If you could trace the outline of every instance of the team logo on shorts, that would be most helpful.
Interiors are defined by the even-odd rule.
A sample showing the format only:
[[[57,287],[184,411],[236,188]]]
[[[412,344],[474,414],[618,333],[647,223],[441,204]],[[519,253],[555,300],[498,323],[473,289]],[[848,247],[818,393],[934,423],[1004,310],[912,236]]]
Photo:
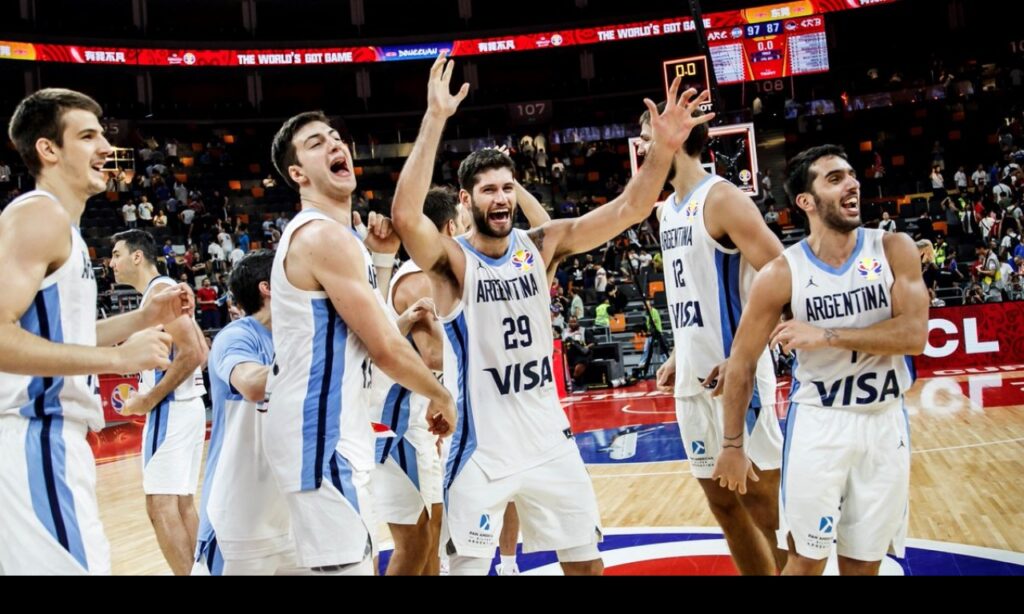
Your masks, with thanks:
[[[684,209],[685,215],[689,217],[695,216],[699,207],[697,199],[693,199],[688,202]]]
[[[819,531],[824,534],[831,534],[833,531],[834,520],[832,516],[825,516],[820,518],[819,525]]]
[[[512,256],[511,261],[515,269],[523,271],[530,271],[533,267],[534,257],[531,251],[521,249],[515,251]]]
[[[861,277],[869,281],[878,280],[881,274],[882,267],[878,259],[865,257],[858,260],[857,271]]]
[[[480,518],[479,527],[482,530],[486,531],[490,531],[490,514],[482,514]]]
[[[135,389],[131,384],[122,383],[115,387],[111,394],[111,405],[115,412],[119,414],[122,413],[126,403],[135,393]]]
[[[699,440],[695,440],[691,442],[691,447],[692,455],[697,456],[705,454],[706,449],[704,441]]]
[[[744,169],[740,171],[739,176],[740,181],[744,184],[749,184],[751,180],[751,173],[748,169]]]

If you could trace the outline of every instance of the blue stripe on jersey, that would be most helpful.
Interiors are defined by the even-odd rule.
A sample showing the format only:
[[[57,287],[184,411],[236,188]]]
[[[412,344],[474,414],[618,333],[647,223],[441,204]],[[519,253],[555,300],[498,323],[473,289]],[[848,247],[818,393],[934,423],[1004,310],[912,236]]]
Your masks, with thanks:
[[[353,470],[348,461],[338,452],[334,451],[329,461],[329,473],[331,482],[343,496],[352,506],[358,514],[360,510],[357,490],[354,484],[352,477]]]
[[[458,397],[456,401],[457,417],[451,447],[451,452],[446,467],[445,497],[447,502],[447,491],[476,448],[476,436],[468,384],[468,336],[464,312],[453,321],[445,324],[445,332],[454,350],[458,371]]]
[[[786,426],[784,438],[781,479],[781,499],[783,507],[785,507],[786,481],[788,462],[788,458],[792,440],[797,409],[797,405],[793,400],[799,388],[799,382],[796,376],[798,365],[798,359],[796,351],[794,351],[791,372],[791,388],[789,394],[789,404],[786,417]]]
[[[223,403],[218,403],[218,399],[214,399],[211,426],[211,432],[205,470],[205,474],[199,513],[199,526],[197,534],[200,547],[204,541],[214,538],[214,529],[208,515],[208,506],[211,492],[217,476],[219,457],[223,447],[227,406],[231,402],[237,403],[244,400],[242,396],[229,393]],[[210,369],[211,380],[216,376],[213,369]]]
[[[163,400],[147,415],[144,430],[143,448],[144,460],[144,466],[150,461],[166,438],[170,414],[170,395]],[[160,382],[163,377],[164,373],[158,370],[155,374],[155,384]]]
[[[60,317],[61,309],[58,287],[54,284],[37,292],[34,298],[33,303],[19,320],[22,329],[55,343],[63,343],[63,331]],[[62,408],[60,397],[64,383],[64,377],[32,377],[27,388],[28,402],[20,408],[20,414],[28,418],[41,418],[52,415],[62,416]]]
[[[498,258],[492,258],[478,251],[472,246],[468,240],[461,236],[456,239],[460,244],[490,266],[498,267],[503,265],[508,261],[512,254],[517,243],[514,232],[510,237],[509,245],[505,253]]]
[[[382,415],[382,423],[387,424],[395,434],[393,437],[382,438],[376,439],[376,454],[377,462],[383,464],[391,453],[396,443],[400,441],[408,429],[410,418],[410,392],[398,384],[393,384],[389,390],[384,403],[384,411]]]
[[[25,445],[30,494],[34,511],[38,519],[56,541],[88,572],[88,564],[77,518],[73,495],[66,481],[66,446],[63,436],[63,418],[59,416],[47,416],[37,420],[30,420]]]
[[[418,492],[420,488],[420,481],[419,481],[417,456],[415,447],[403,438],[395,447],[391,454],[404,474],[410,479],[410,480]]]
[[[224,561],[222,553],[217,544],[216,536],[211,534],[211,537],[205,541],[200,541],[197,547],[197,552],[196,561],[204,563],[211,576],[223,576]]]
[[[732,342],[740,320],[741,308],[739,288],[740,274],[740,254],[727,254],[716,250],[715,259],[718,278],[718,283],[720,322],[724,355],[727,359],[730,355]]]
[[[916,367],[915,367],[912,356],[906,355],[905,354],[904,359],[908,372],[910,380],[911,385],[916,381],[917,377]]]
[[[303,421],[302,464],[300,483],[302,491],[320,488],[324,471],[339,440],[342,407],[341,391],[345,368],[345,351],[347,343],[347,327],[338,315],[329,299],[311,299],[313,313],[314,331],[312,338],[312,359],[303,409]]]
[[[820,260],[813,252],[805,238],[800,243],[809,262],[810,262],[822,270],[833,275],[844,275],[850,268],[856,260],[863,246],[864,240],[864,228],[860,226],[857,230],[857,235],[856,244],[848,259],[838,268],[829,265]]]

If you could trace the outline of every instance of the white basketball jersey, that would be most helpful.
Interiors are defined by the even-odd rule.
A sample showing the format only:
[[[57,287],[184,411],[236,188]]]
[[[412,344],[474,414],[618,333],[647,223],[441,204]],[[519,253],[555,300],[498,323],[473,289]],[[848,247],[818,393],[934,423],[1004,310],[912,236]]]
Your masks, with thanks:
[[[68,226],[71,248],[67,260],[56,270],[44,278],[32,302],[19,321],[22,329],[52,342],[96,347],[96,307],[97,289],[87,247],[76,226]],[[37,377],[0,372],[0,415],[18,415],[29,418],[59,417],[85,423],[91,430],[100,431],[104,425],[96,375]],[[44,196],[59,202],[53,194],[35,189],[15,199],[8,207],[13,206],[29,198]]]
[[[203,381],[202,367],[197,367],[194,373],[186,379],[166,397],[160,401],[185,401],[200,397],[207,391]],[[167,370],[154,369],[141,371],[139,381],[140,393],[149,391],[161,381]],[[157,276],[150,281],[143,295],[141,304],[145,304],[151,294],[165,287],[178,285],[173,279],[165,276]],[[176,348],[172,348],[170,356],[173,361]]]
[[[375,458],[377,463],[384,463],[389,456],[393,457],[403,470],[408,470],[410,463],[416,463],[416,457],[401,445],[401,441],[406,441],[419,450],[429,450],[437,438],[430,434],[426,420],[426,411],[429,401],[424,397],[405,389],[379,370],[374,370],[373,382],[372,406],[377,416],[376,421],[388,427],[396,434],[392,437],[377,438]],[[391,280],[387,301],[387,313],[396,324],[400,315],[396,310],[394,304],[394,290],[402,279],[409,275],[423,272],[411,259],[401,265]],[[440,378],[442,374],[434,371],[436,376]],[[411,333],[408,339],[412,342]]]
[[[685,198],[674,193],[662,204],[660,216],[660,235],[669,313],[676,351],[676,370],[675,397],[693,396],[702,392],[702,381],[712,369],[728,357],[753,278],[756,272],[738,250],[724,247],[711,237],[705,226],[704,213],[708,194],[712,188],[725,179],[709,174]],[[774,370],[770,354],[766,347],[758,361],[757,373],[758,381],[772,383],[771,390],[755,390],[755,395],[764,394],[768,403],[774,402]]]
[[[553,344],[550,320],[550,300],[544,263],[540,252],[524,231],[516,229],[511,232],[507,253],[496,259],[477,252],[463,236],[457,239],[465,254],[466,264],[462,298],[452,314],[445,318],[444,381],[455,399],[458,418],[452,439],[445,480],[447,489],[472,455],[490,479],[498,479],[538,465],[565,452],[567,440],[571,435],[567,418],[561,407],[554,382],[551,356]]]
[[[219,542],[250,542],[249,549],[272,548],[276,542],[287,541],[290,525],[287,503],[275,483],[262,443],[266,405],[247,401],[230,384],[231,371],[241,363],[272,364],[274,348],[271,334],[257,319],[246,317],[229,324],[217,334],[208,358],[213,408],[212,425],[200,511],[199,542],[209,547],[215,535]]]
[[[312,220],[339,223],[316,209],[303,209],[287,226],[277,248],[271,275],[275,359],[267,385],[269,404],[264,434],[265,448],[281,488],[286,491],[311,490],[319,487],[335,451],[341,451],[356,469],[370,469],[373,463],[373,437],[367,399],[372,367],[365,347],[339,316],[326,292],[301,290],[289,283],[284,266],[293,234]],[[364,247],[364,255],[368,268],[372,270],[372,262]],[[368,273],[368,282],[376,279]]]
[[[892,317],[891,289],[894,278],[883,248],[883,230],[857,228],[857,243],[849,259],[838,269],[824,263],[815,256],[806,240],[790,247],[784,253],[792,276],[792,294],[791,307],[794,318],[821,328],[864,328]],[[798,350],[793,365],[793,383],[790,400],[801,405],[869,411],[889,406],[906,392],[912,383],[907,357],[874,355],[833,348]]]

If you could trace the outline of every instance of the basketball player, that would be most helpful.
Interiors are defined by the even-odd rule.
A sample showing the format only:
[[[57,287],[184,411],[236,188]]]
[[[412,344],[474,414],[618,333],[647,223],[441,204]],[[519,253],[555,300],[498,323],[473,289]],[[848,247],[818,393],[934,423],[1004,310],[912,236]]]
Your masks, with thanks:
[[[287,120],[274,138],[271,157],[284,180],[299,192],[302,209],[288,224],[278,246],[271,274],[275,359],[267,384],[269,404],[263,439],[268,459],[289,507],[299,566],[326,573],[372,573],[369,529],[359,516],[361,503],[353,478],[353,460],[343,454],[348,439],[354,448],[368,447],[372,467],[373,446],[367,391],[373,363],[405,387],[430,399],[426,414],[434,434],[447,434],[454,423],[454,407],[450,396],[386,317],[381,296],[375,289],[374,261],[351,227],[352,194],[356,186],[352,156],[338,133],[321,112],[306,112]],[[368,239],[373,248],[378,238],[372,231]],[[385,256],[391,266],[393,253]]]
[[[377,460],[379,466],[374,476],[374,493],[381,519],[388,523],[395,546],[387,571],[388,575],[439,575],[438,543],[442,517],[441,492],[442,474],[441,459],[423,416],[426,399],[408,392],[379,374],[373,382],[379,398],[374,406],[382,409],[380,422],[391,427],[396,436],[377,440]],[[440,377],[442,368],[443,333],[435,318],[430,279],[409,259],[396,272],[387,297],[391,316],[399,321],[399,331],[411,339],[426,364]],[[442,235],[453,237],[463,234],[468,227],[457,194],[450,189],[438,187],[428,190],[423,211]],[[523,211],[531,226],[538,226],[551,219],[540,202],[516,182],[516,191],[523,203]],[[404,319],[411,323],[411,334],[403,325],[399,313],[407,314],[429,300],[428,318]],[[511,560],[514,567],[514,545],[518,535],[518,522],[504,526],[503,531],[511,534],[513,547]]]
[[[747,413],[746,424],[750,432],[750,453],[761,474],[743,496],[719,487],[710,477],[721,446],[737,440],[723,438],[720,407],[702,382],[713,382],[713,369],[728,356],[746,295],[756,270],[782,253],[782,244],[768,228],[752,200],[729,181],[705,171],[700,158],[709,137],[706,125],[692,130],[682,148],[675,153],[670,181],[675,192],[658,209],[668,305],[674,340],[673,352],[658,371],[658,386],[674,393],[677,421],[692,473],[699,481],[711,511],[722,529],[736,567],[743,574],[774,575],[784,562],[773,557],[774,533],[778,526],[777,496],[783,436],[774,410],[775,376],[770,354],[765,346],[758,362],[758,391]],[[640,152],[644,154],[652,134],[649,112],[642,115]]]
[[[206,391],[201,370],[207,358],[207,348],[203,334],[190,313],[170,323],[164,328],[174,339],[171,366],[165,370],[145,370],[140,374],[139,391],[126,401],[122,415],[146,415],[142,441],[143,489],[146,496],[146,508],[163,555],[175,575],[187,575],[191,569],[199,519],[192,501],[198,484],[206,427],[206,410],[202,397]],[[156,291],[176,284],[172,279],[159,273],[157,266],[159,255],[158,246],[147,231],[132,229],[114,235],[110,265],[117,283],[130,285],[142,294],[141,305],[146,305]]]
[[[910,440],[903,398],[912,381],[907,355],[922,353],[926,342],[929,300],[914,242],[905,233],[889,233],[861,227],[859,183],[841,147],[824,145],[807,149],[790,161],[785,186],[788,195],[809,217],[810,235],[770,262],[755,279],[724,373],[724,424],[726,436],[743,435],[744,416],[751,399],[756,366],[766,343],[795,353],[782,472],[779,546],[790,550],[783,574],[821,574],[835,539],[840,569],[842,575],[875,575],[887,550],[902,557],[908,510]],[[746,476],[752,473],[748,449],[738,437],[720,453],[714,477],[730,489],[744,489]],[[779,325],[779,317],[788,304],[794,317]]]
[[[442,53],[432,68],[428,88],[428,108],[418,137],[397,185],[392,214],[406,249],[434,284],[434,298],[445,328],[445,383],[457,390],[459,416],[446,469],[445,506],[449,540],[445,540],[452,574],[487,574],[508,501],[515,501],[523,530],[525,551],[555,550],[566,574],[601,574],[603,566],[596,546],[602,535],[595,494],[557,397],[552,374],[549,284],[560,259],[596,247],[648,216],[667,174],[672,157],[693,126],[708,121],[710,117],[693,118],[692,109],[703,100],[687,92],[681,105],[677,98],[679,79],[673,83],[668,108],[653,119],[654,139],[645,165],[619,198],[578,219],[550,221],[528,233],[512,228],[516,205],[512,160],[495,149],[471,153],[459,168],[460,200],[474,215],[472,231],[456,240],[442,235],[421,209],[444,124],[467,92],[465,84],[455,97],[448,90],[453,66]]]
[[[161,292],[144,310],[96,322],[96,285],[87,247],[77,228],[88,198],[105,190],[104,163],[112,151],[97,118],[103,113],[93,98],[67,89],[43,89],[22,100],[12,115],[8,133],[38,187],[14,200],[0,215],[0,267],[6,278],[0,297],[0,502],[0,574],[105,574],[110,572],[109,546],[99,518],[95,492],[95,460],[85,437],[88,429],[99,431],[104,423],[95,374],[134,372],[141,368],[167,368],[171,335],[150,328],[173,320],[194,308],[194,298],[184,285]],[[118,347],[109,347],[141,331]]]
[[[268,575],[295,568],[294,546],[289,534],[290,526],[287,503],[274,482],[261,440],[266,413],[265,388],[273,357],[270,279],[274,253],[268,249],[248,253],[234,266],[229,283],[233,298],[246,315],[223,328],[214,339],[209,359],[213,419],[204,483],[196,561],[192,574],[231,575]]]

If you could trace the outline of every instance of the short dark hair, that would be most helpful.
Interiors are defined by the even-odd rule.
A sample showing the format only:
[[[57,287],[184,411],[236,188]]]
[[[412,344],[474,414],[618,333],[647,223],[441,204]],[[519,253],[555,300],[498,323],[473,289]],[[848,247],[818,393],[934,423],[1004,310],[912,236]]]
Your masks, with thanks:
[[[123,241],[129,252],[141,251],[146,261],[152,265],[157,266],[160,255],[154,238],[149,232],[137,229],[130,229],[114,234],[111,238],[112,244]]]
[[[424,203],[424,213],[440,231],[450,221],[456,219],[459,213],[459,202],[457,193],[448,186],[435,186],[428,191]]]
[[[508,168],[514,175],[515,171],[515,165],[512,159],[506,154],[496,149],[486,148],[471,153],[459,166],[458,173],[460,188],[471,192],[478,181],[479,174],[493,169]]]
[[[60,88],[46,88],[38,91],[23,99],[15,110],[8,127],[8,134],[31,175],[37,178],[42,169],[42,163],[35,149],[37,141],[41,138],[48,139],[63,147],[64,114],[71,110],[80,109],[93,113],[98,117],[102,117],[102,108],[93,98],[76,91]]]
[[[288,168],[292,165],[298,164],[296,150],[292,142],[296,133],[307,124],[318,121],[330,124],[330,120],[321,110],[300,113],[288,119],[276,133],[272,143],[271,151],[272,161],[276,169],[286,183],[295,190],[299,189],[298,185],[289,177]]]
[[[785,191],[791,202],[795,203],[796,196],[809,190],[817,176],[810,170],[812,165],[821,158],[833,156],[848,160],[845,150],[841,146],[830,144],[825,144],[806,149],[790,160],[787,165],[784,186]]]
[[[684,144],[684,149],[688,156],[694,157],[700,154],[706,146],[709,139],[709,129],[706,123],[693,127]],[[649,110],[645,110],[641,116],[639,122],[641,125],[651,123],[651,115]],[[659,114],[665,111],[666,105],[666,101],[662,101],[656,106]],[[693,111],[693,117],[699,117],[705,114],[698,108]]]
[[[263,307],[263,299],[259,289],[259,284],[265,281],[269,283],[275,252],[265,249],[251,251],[235,264],[230,276],[228,285],[234,300],[249,316],[257,312]]]

